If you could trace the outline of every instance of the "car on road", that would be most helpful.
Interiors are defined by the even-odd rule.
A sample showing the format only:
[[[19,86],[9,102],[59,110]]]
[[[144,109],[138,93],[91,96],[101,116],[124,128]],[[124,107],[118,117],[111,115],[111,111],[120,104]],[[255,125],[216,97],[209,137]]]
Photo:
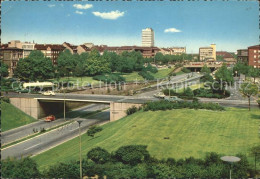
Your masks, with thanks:
[[[162,98],[162,99],[166,96],[163,94],[165,93],[159,92],[153,95],[153,96],[157,98]]]
[[[46,117],[45,120],[46,122],[50,122],[55,120],[56,119],[54,115],[50,115]]]
[[[27,89],[19,89],[15,91],[18,93],[27,93],[31,92]]]
[[[55,93],[52,91],[48,91],[41,93],[46,96],[55,96]]]
[[[172,102],[178,102],[185,101],[183,99],[179,98],[176,96],[172,96],[168,97],[170,96],[166,96],[165,95],[164,100]]]

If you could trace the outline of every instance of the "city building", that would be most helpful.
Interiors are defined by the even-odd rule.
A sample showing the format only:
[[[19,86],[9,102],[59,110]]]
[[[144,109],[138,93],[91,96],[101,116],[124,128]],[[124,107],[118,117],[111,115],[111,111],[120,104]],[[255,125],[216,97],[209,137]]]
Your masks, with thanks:
[[[23,58],[23,49],[22,49],[15,47],[8,47],[8,44],[3,44],[1,47],[1,54],[2,62],[8,65],[8,68],[9,76],[13,76],[14,72],[15,69],[19,60],[19,59]]]
[[[252,46],[248,47],[248,64],[249,66],[253,66],[255,68],[260,68],[260,45],[254,45],[256,46]]]
[[[248,49],[241,49],[237,50],[237,61],[240,62],[248,64]]]
[[[216,46],[215,44],[211,44],[211,46],[209,47],[203,47],[199,48],[199,52],[200,60],[203,61],[213,60],[216,61]]]
[[[71,44],[66,42],[65,41],[62,45],[67,49],[73,54],[76,54],[77,52],[77,46]]]
[[[145,28],[147,29],[143,29],[142,32],[142,47],[154,47],[154,32],[152,28]]]
[[[179,55],[185,53],[186,53],[186,47],[173,47],[169,48],[171,51],[171,55]]]
[[[230,53],[225,51],[217,51],[216,54],[218,56],[222,56],[225,61],[228,62],[236,63],[237,61],[234,56]]]
[[[21,58],[25,58],[28,57],[32,50],[33,52],[35,44],[30,42],[21,42],[18,40],[13,40],[8,43],[8,47],[15,48],[23,49],[23,57]]]
[[[44,55],[46,57],[50,58],[52,61],[53,65],[57,65],[57,59],[60,53],[61,52],[65,50],[66,49],[63,45],[55,44],[36,44],[35,46],[35,50],[40,50]]]

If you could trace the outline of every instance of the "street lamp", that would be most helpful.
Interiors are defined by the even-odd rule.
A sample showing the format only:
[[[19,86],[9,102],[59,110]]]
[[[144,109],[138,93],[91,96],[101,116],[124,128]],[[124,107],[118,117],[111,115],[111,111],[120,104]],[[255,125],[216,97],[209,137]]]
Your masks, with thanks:
[[[222,162],[223,161],[231,163],[230,164],[230,179],[231,179],[231,174],[232,164],[235,162],[239,162],[241,159],[237,157],[233,156],[225,156],[221,157]]]
[[[82,179],[82,160],[81,147],[81,135],[80,124],[84,121],[82,120],[77,120],[77,121],[79,125],[79,137],[80,141],[79,139],[80,154],[80,179]]]

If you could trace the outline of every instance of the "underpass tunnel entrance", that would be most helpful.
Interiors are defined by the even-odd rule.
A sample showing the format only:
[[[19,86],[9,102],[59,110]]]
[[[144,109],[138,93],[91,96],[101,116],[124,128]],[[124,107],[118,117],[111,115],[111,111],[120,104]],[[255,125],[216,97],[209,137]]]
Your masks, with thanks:
[[[39,104],[40,110],[39,118],[43,118],[49,115],[55,115],[57,119],[58,118],[63,118],[64,116],[64,110],[65,112],[65,118],[67,119],[80,118],[86,118],[92,114],[94,115],[95,114],[102,111],[102,110],[107,109],[109,108],[109,104],[98,103],[94,103],[78,101],[65,101],[65,105],[64,106],[64,101],[44,100],[39,100]]]

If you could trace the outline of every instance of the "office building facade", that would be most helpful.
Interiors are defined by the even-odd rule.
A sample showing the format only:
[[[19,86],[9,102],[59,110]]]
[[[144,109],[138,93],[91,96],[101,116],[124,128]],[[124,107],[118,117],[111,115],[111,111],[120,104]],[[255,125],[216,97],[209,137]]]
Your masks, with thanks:
[[[142,47],[154,47],[154,32],[152,28],[145,28],[147,29],[143,29],[142,32]]]

